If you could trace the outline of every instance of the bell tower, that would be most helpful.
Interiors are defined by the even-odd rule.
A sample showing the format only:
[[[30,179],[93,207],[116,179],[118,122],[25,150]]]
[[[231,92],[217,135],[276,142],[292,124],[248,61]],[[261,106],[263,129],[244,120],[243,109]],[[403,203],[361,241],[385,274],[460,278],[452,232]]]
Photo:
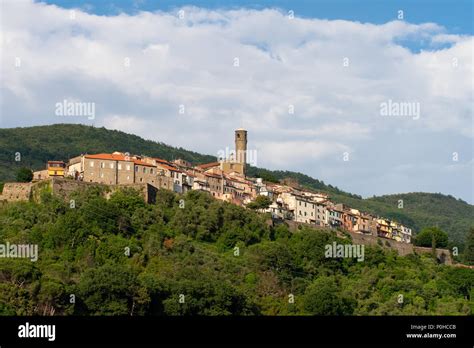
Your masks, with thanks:
[[[244,168],[246,163],[247,141],[247,131],[241,128],[235,131],[235,148],[236,154],[235,161],[244,165]]]
[[[221,163],[221,168],[224,173],[236,173],[240,175],[245,177],[246,173],[247,147],[247,131],[242,128],[235,130],[235,153],[234,153]]]

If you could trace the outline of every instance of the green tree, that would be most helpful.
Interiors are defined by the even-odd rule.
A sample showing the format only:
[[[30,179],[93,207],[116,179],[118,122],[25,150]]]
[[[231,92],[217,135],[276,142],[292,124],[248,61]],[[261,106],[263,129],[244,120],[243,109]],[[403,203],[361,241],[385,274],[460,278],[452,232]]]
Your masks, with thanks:
[[[261,170],[257,172],[255,176],[261,178],[265,181],[270,182],[277,183],[279,182],[278,178],[269,171],[267,171]]]
[[[348,258],[325,257],[326,245],[350,243],[350,239],[329,231],[306,226],[291,232],[285,224],[269,226],[264,215],[248,209],[214,199],[203,193],[191,191],[184,195],[163,190],[159,192],[156,205],[146,204],[138,192],[131,190],[118,191],[106,200],[104,188],[91,187],[71,194],[76,203],[74,209],[61,198],[51,194],[40,202],[9,202],[0,206],[0,241],[21,244],[37,244],[41,253],[37,263],[26,259],[0,258],[0,315],[113,315],[419,315],[472,315],[474,308],[474,269],[443,266],[433,263],[428,253],[399,256],[396,251],[366,245],[364,263]],[[431,241],[439,242],[439,234],[431,231],[426,238],[428,246]],[[295,303],[289,303],[288,294],[295,295]],[[70,294],[75,294],[76,303],[70,304]]]
[[[304,297],[304,308],[309,314],[316,315],[351,315],[354,310],[356,302],[355,300],[341,295],[341,294],[334,277],[320,277],[313,282],[306,290]]]
[[[271,199],[266,196],[260,195],[256,197],[256,199],[248,204],[247,207],[254,210],[259,210],[268,208],[268,206],[272,203]]]
[[[471,227],[467,236],[465,249],[463,255],[463,260],[466,264],[473,265],[474,265],[474,227]]]
[[[16,174],[16,180],[19,182],[31,182],[33,178],[33,173],[31,169],[24,167],[23,167],[19,169]]]
[[[415,237],[415,244],[419,246],[427,247],[446,248],[448,245],[448,235],[443,231],[437,227],[429,227],[422,229],[420,233]]]
[[[84,313],[79,314],[100,315],[128,315],[139,314],[143,308],[142,305],[147,303],[149,300],[139,288],[139,284],[136,272],[129,267],[116,263],[109,262],[105,265],[87,270],[82,276],[78,285],[78,291],[79,297],[84,307]]]

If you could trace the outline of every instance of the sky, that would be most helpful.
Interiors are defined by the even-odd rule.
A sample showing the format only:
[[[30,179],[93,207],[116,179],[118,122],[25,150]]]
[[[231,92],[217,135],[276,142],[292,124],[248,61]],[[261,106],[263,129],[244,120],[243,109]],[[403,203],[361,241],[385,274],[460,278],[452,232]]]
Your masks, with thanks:
[[[186,1],[45,1],[0,0],[1,29],[0,46],[1,56],[0,127],[5,128],[64,123],[80,123],[120,130],[153,140],[214,156],[233,147],[233,130],[242,127],[248,130],[249,150],[253,151],[253,164],[265,168],[299,171],[350,192],[364,196],[411,192],[441,192],[473,203],[473,75],[473,10],[471,1]],[[90,107],[69,114],[58,107],[79,104]]]

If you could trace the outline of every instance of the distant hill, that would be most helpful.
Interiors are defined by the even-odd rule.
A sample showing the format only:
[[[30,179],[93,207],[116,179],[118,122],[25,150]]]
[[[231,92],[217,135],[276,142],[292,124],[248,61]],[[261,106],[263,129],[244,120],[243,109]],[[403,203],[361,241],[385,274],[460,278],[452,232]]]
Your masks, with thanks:
[[[95,153],[119,151],[133,154],[154,156],[170,160],[182,158],[193,163],[201,163],[215,161],[215,156],[202,155],[185,149],[172,147],[165,144],[144,139],[137,136],[119,131],[74,124],[57,124],[55,125],[30,127],[22,128],[0,129],[0,181],[13,180],[15,176],[12,168],[24,166],[30,167],[35,170],[44,169],[47,160],[62,160],[66,161],[70,158],[85,153]],[[21,162],[15,162],[15,155],[18,151],[21,155]]]
[[[14,181],[16,169],[22,166],[30,167],[35,170],[43,169],[47,160],[64,160],[85,153],[94,153],[119,151],[158,157],[170,160],[177,158],[182,158],[196,164],[216,161],[216,156],[205,155],[161,143],[143,139],[137,136],[118,131],[73,124],[58,124],[54,125],[20,128],[0,129],[0,181]],[[346,192],[304,174],[287,171],[272,171],[259,168],[249,167],[249,175],[263,177],[268,180],[276,181],[289,178],[297,181],[301,186],[330,194],[332,201],[344,203],[352,207],[372,214],[394,219],[418,231],[424,227],[437,225],[448,233],[452,243],[461,247],[470,226],[474,226],[474,206],[453,197],[437,193],[412,193],[389,195],[364,199],[357,195]],[[21,162],[15,162],[15,155],[18,151],[21,155]],[[398,208],[398,199],[403,199],[403,209]]]

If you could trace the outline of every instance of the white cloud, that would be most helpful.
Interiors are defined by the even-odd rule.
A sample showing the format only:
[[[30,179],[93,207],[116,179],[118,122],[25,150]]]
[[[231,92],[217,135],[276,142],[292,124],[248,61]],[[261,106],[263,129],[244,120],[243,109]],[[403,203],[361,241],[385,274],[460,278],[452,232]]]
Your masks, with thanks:
[[[0,39],[2,84],[1,95],[2,124],[6,127],[63,122],[53,115],[54,104],[68,97],[97,104],[95,124],[119,129],[175,145],[211,154],[232,144],[233,129],[243,126],[249,129],[250,146],[260,147],[259,164],[302,171],[356,193],[386,192],[419,186],[456,195],[472,201],[464,188],[473,184],[465,179],[454,187],[445,183],[446,178],[430,171],[442,155],[434,152],[423,159],[423,167],[418,159],[405,162],[422,137],[428,146],[463,152],[466,161],[472,160],[472,77],[474,73],[472,63],[473,37],[450,34],[436,23],[414,24],[398,21],[379,25],[346,21],[293,18],[274,9],[254,10],[210,10],[191,7],[184,8],[184,19],[179,19],[176,13],[142,12],[135,15],[99,16],[76,10],[75,19],[71,19],[69,10],[30,1],[2,1],[2,27]],[[390,100],[401,102],[420,102],[420,120],[380,117],[380,103]],[[384,176],[389,177],[390,167],[408,163],[404,176],[390,182],[391,188],[383,188]],[[429,51],[414,52],[398,43],[405,40],[414,43],[421,39],[434,44]],[[339,176],[341,151],[354,153],[353,161]],[[457,166],[459,176],[465,178],[472,174],[470,166]],[[372,172],[378,174],[372,189],[366,183]],[[185,105],[185,115],[179,115],[179,105]],[[15,67],[15,57],[21,58],[21,67]],[[420,171],[430,179],[420,179]],[[290,104],[294,107],[294,113],[288,113]],[[240,67],[233,66],[236,57]],[[87,122],[79,118],[73,122]]]

